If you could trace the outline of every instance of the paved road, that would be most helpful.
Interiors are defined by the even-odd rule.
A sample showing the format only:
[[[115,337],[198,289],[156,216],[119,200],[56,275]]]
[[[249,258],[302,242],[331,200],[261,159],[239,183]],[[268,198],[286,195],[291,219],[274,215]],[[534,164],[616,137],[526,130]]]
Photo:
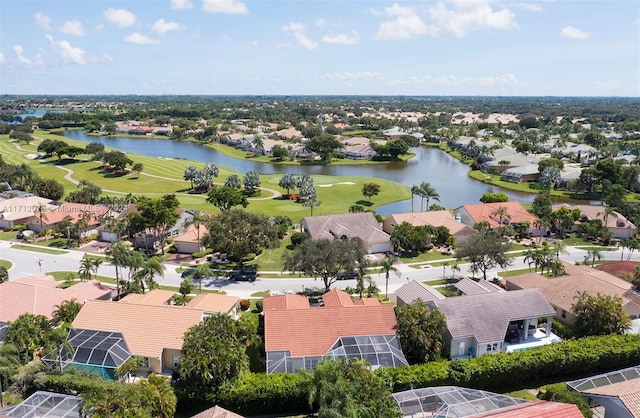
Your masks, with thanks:
[[[0,241],[0,259],[10,260],[13,264],[9,272],[11,279],[40,272],[63,271],[78,271],[84,252],[74,251],[59,255],[53,255],[19,249],[11,248],[12,243],[7,241]],[[248,299],[253,293],[261,291],[284,292],[297,292],[307,288],[323,288],[323,281],[306,278],[260,278],[254,282],[236,282],[221,278],[212,278],[203,280],[203,288],[223,290],[228,294]],[[409,265],[401,264],[397,266],[400,274],[391,274],[389,282],[389,292],[392,292],[410,279],[421,281],[437,279],[443,276],[443,267],[429,267],[415,268]],[[157,279],[160,284],[178,287],[182,279],[176,271],[176,265],[166,264],[165,276]],[[588,252],[572,247],[567,247],[567,253],[561,255],[561,259],[571,263],[584,260]],[[108,263],[102,263],[97,274],[109,277],[115,277],[115,267]],[[373,274],[372,278],[378,287],[384,292],[385,288],[385,279],[383,274]],[[528,267],[524,262],[522,257],[516,257],[509,269],[520,269]],[[620,260],[620,250],[603,252],[604,259]],[[333,288],[355,287],[355,280],[337,281]],[[467,264],[462,264],[460,273],[464,275],[470,275]],[[498,268],[490,271],[487,275],[492,278],[502,269]],[[633,261],[640,261],[640,254],[636,253],[632,258]],[[447,268],[446,274],[451,275],[451,269]]]

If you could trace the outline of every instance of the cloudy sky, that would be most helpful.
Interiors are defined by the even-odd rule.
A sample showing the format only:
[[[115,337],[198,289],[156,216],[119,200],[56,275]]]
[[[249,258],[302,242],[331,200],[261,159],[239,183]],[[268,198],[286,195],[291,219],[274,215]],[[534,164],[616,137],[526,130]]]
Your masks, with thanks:
[[[100,0],[1,0],[0,5],[0,94],[130,94],[365,95],[640,96],[640,2],[636,0],[537,1],[447,0],[408,1],[366,0],[148,0],[122,1]]]

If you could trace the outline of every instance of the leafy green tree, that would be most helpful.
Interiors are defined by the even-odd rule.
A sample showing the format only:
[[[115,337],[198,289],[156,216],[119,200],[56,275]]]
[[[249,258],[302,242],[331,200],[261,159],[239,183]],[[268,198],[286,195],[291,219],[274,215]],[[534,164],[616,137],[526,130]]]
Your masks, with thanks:
[[[7,268],[3,266],[0,266],[0,284],[8,281],[9,280],[9,276]]]
[[[532,203],[531,212],[539,218],[542,219],[549,219],[549,217],[552,212],[552,202],[550,194],[548,190],[539,193],[534,199]]]
[[[375,183],[365,183],[363,186],[362,190],[362,194],[366,197],[367,197],[369,202],[371,202],[371,197],[379,194],[381,188],[379,184]]]
[[[126,156],[126,154],[120,151],[112,151],[106,153],[103,158],[103,161],[113,167],[113,169],[117,171],[121,171],[125,169],[129,165],[133,164],[132,160]]]
[[[436,307],[430,308],[426,303],[421,300],[415,302],[395,309],[398,325],[398,337],[404,354],[407,360],[411,364],[422,364],[438,358],[443,354],[444,344],[443,336],[446,329],[446,318]]]
[[[481,271],[485,280],[487,279],[487,271],[496,266],[504,268],[511,264],[512,260],[507,253],[511,248],[511,244],[495,233],[490,232],[486,234],[479,233],[473,236],[468,240],[460,244],[456,253],[457,260],[468,260],[471,271],[475,273]]]
[[[193,189],[193,183],[198,173],[198,169],[194,166],[190,166],[186,167],[184,172],[183,177],[185,181],[190,181],[190,189]]]
[[[241,205],[244,209],[248,206],[248,201],[245,195],[239,190],[229,186],[220,186],[209,191],[207,201],[217,207],[222,211],[229,211],[232,207]]]
[[[298,185],[298,179],[292,174],[289,173],[284,175],[280,178],[278,185],[282,188],[286,190],[287,197],[289,194],[290,196],[290,190],[296,188]]]
[[[147,289],[151,290],[160,287],[154,278],[158,276],[163,277],[164,275],[165,266],[158,257],[144,257],[144,262],[133,278],[136,285],[141,291],[143,295]]]
[[[156,199],[148,199],[137,204],[140,215],[144,219],[146,227],[150,228],[154,236],[159,240],[162,254],[164,255],[164,249],[168,232],[175,224],[179,217],[177,210],[179,203],[175,195],[169,194]]]
[[[302,242],[291,252],[286,252],[283,256],[283,268],[288,271],[299,272],[312,276],[321,278],[327,291],[330,289],[331,285],[337,281],[340,272],[352,270],[360,261],[364,259],[364,251],[355,240],[347,240],[339,239],[335,240],[323,239],[313,240],[309,239]]]
[[[10,378],[16,374],[22,364],[21,363],[18,350],[14,345],[4,342],[6,343],[0,344],[0,407],[4,406],[2,398],[2,393],[9,386]]]
[[[25,313],[21,315],[14,321],[9,323],[4,335],[3,340],[3,344],[12,344],[17,348],[21,362],[25,364],[33,359],[34,353],[39,349],[45,346],[47,333],[52,329],[52,324],[45,316]]]
[[[140,172],[143,171],[143,163],[139,162],[133,163],[132,170],[137,173],[137,177],[135,178],[139,178]]]
[[[225,251],[229,256],[238,261],[241,269],[243,264],[243,258],[249,254],[260,254],[264,248],[272,248],[279,245],[281,239],[279,226],[273,222],[271,218],[263,214],[252,213],[239,209],[232,209],[213,216],[207,221],[208,233],[203,240],[204,245],[214,251]]]
[[[561,207],[556,210],[550,213],[549,217],[552,221],[555,229],[560,235],[560,239],[564,238],[565,231],[570,229],[580,217],[580,209],[570,209],[566,207]]]
[[[538,172],[542,173],[544,170],[550,167],[555,167],[560,171],[564,168],[564,164],[560,159],[551,157],[552,158],[543,158],[539,161],[538,166]]]
[[[318,418],[335,418],[342,417],[346,418],[379,417],[402,417],[396,403],[390,397],[390,388],[384,380],[369,369],[367,362],[358,359],[342,358],[338,360],[326,360],[322,362],[311,372],[306,373],[303,383],[303,387],[309,395],[309,406],[318,409]]]
[[[632,289],[636,291],[636,292],[640,292],[640,266],[635,266],[631,282],[632,284]]]
[[[407,144],[404,140],[400,139],[390,140],[386,145],[389,155],[394,159],[398,159],[399,156],[407,154],[409,148]]]
[[[84,152],[85,154],[94,155],[104,152],[105,148],[105,146],[101,143],[96,142],[92,142],[85,146]]]
[[[57,201],[61,199],[65,192],[64,187],[61,183],[54,179],[44,179],[40,178],[35,181],[32,190],[33,193],[41,197]]]
[[[283,160],[289,156],[289,151],[285,148],[279,145],[275,145],[272,149],[272,156],[277,159],[275,160],[281,161]]]
[[[484,193],[479,200],[483,203],[507,202],[509,201],[509,199],[507,195],[503,193]]]
[[[607,140],[605,136],[599,133],[594,131],[590,131],[585,134],[581,139],[585,144],[590,145],[596,148],[602,147],[607,144]]]
[[[214,274],[213,270],[206,263],[202,263],[197,265],[195,272],[191,275],[191,279],[198,282],[199,293],[202,293],[202,283],[205,278],[213,276]]]
[[[361,205],[357,204],[356,204],[349,206],[349,210],[348,208],[349,213],[360,213],[365,212],[365,207]]]
[[[578,292],[574,298],[577,301],[572,306],[572,313],[576,316],[575,327],[577,337],[600,335],[618,334],[622,335],[630,328],[630,318],[621,305],[621,297],[597,294],[596,296],[589,295],[586,291],[582,292]]]
[[[244,186],[246,191],[249,195],[253,195],[256,191],[261,185],[261,181],[259,173],[255,170],[249,170],[245,175],[243,181]]]
[[[231,175],[225,179],[224,186],[231,187],[237,190],[238,190],[242,188],[242,183],[239,178],[237,174],[233,174]]]
[[[64,301],[54,306],[53,315],[53,320],[54,324],[58,325],[66,323],[69,324],[73,322],[73,321],[80,311],[83,305],[77,301],[79,300],[72,298],[72,299]]]
[[[249,369],[249,360],[246,352],[248,337],[247,329],[242,322],[236,320],[226,314],[206,316],[202,322],[190,328],[185,334],[179,368],[179,379],[177,384],[184,390],[195,395],[201,398],[208,391],[214,390],[224,384],[235,380]]]
[[[321,204],[321,202],[317,197],[316,193],[311,193],[313,194],[308,194],[300,197],[299,201],[302,205],[306,207],[310,207],[310,216],[313,216],[313,211],[314,207],[319,207]]]
[[[595,187],[602,179],[600,171],[593,167],[589,167],[582,170],[579,176],[578,180],[582,186],[586,188],[587,193],[593,193]]]
[[[343,146],[333,135],[327,134],[322,134],[313,137],[305,143],[305,148],[310,151],[319,154],[323,162],[330,162],[332,154],[335,150]]]

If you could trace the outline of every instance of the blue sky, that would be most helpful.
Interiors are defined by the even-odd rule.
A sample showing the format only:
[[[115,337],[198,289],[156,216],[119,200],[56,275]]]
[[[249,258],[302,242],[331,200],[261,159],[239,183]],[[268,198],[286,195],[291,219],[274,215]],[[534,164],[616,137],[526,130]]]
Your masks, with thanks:
[[[584,1],[561,0],[536,2],[475,0],[432,1],[304,0],[273,1],[207,0],[137,0],[133,1],[75,0],[1,0],[0,5],[0,94],[62,94],[369,95],[614,96],[640,96],[640,2],[636,0]]]

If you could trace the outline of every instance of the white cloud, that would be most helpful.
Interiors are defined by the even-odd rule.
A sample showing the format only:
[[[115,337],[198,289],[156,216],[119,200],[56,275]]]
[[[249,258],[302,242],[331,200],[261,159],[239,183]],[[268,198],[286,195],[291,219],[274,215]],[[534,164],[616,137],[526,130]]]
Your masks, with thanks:
[[[326,35],[320,40],[323,42],[333,44],[341,44],[345,45],[350,44],[355,44],[360,42],[360,38],[357,32],[355,30],[348,34]]]
[[[110,63],[114,61],[114,59],[106,53],[103,52],[100,56],[93,56],[89,57],[89,61],[92,63],[96,63],[103,62]]]
[[[32,63],[31,59],[27,58],[24,54],[24,50],[22,46],[17,44],[13,46],[14,53],[15,52],[18,63],[22,64],[22,65],[30,67]]]
[[[49,31],[51,30],[51,19],[47,16],[40,12],[36,12],[34,15],[36,25],[40,28]]]
[[[566,26],[568,27],[563,28],[560,34],[563,37],[573,39],[588,39],[590,36],[587,32],[571,26]]]
[[[203,11],[211,13],[239,14],[247,14],[248,10],[246,6],[242,1],[236,0],[203,0],[202,9]]]
[[[153,32],[154,32],[160,35],[165,35],[167,32],[180,30],[184,28],[184,26],[176,22],[167,22],[162,18],[155,21],[151,28]]]
[[[384,79],[384,74],[377,72],[341,72],[339,73],[327,73],[322,75],[320,79],[324,79],[332,81],[359,80],[380,80]]]
[[[53,37],[47,34],[46,36],[53,50],[62,58],[65,63],[74,63],[80,65],[84,65],[87,63],[85,51],[77,47],[73,47],[68,41],[64,40],[59,41],[55,41]]]
[[[146,45],[160,44],[160,41],[156,39],[150,38],[148,36],[135,32],[125,37],[124,40],[129,43],[133,43],[137,44]]]
[[[318,47],[318,43],[312,40],[306,36],[306,30],[305,26],[301,23],[297,22],[292,22],[282,27],[282,31],[293,34],[298,43],[304,47],[310,50],[316,49]]]
[[[80,36],[84,36],[85,34],[83,25],[80,21],[76,20],[72,20],[64,23],[60,30],[61,32],[69,35]]]
[[[5,63],[6,61],[5,55],[1,52],[0,53],[0,65]]]
[[[384,10],[383,14],[393,18],[380,25],[377,35],[377,39],[404,39],[416,37],[422,35],[438,36],[447,35],[453,35],[457,37],[463,37],[476,30],[489,29],[509,30],[517,27],[514,13],[507,9],[495,10],[491,7],[489,0],[454,0],[446,4],[440,1],[424,9],[416,9],[412,7],[402,6],[396,3]]]
[[[103,12],[105,19],[109,22],[117,26],[122,27],[128,27],[133,26],[136,22],[136,18],[134,14],[128,10],[122,9],[109,8]]]
[[[187,0],[171,0],[171,9],[189,9],[193,7],[193,3],[191,1]]]
[[[253,40],[251,43],[252,46],[259,46],[259,41],[257,40]]]
[[[101,23],[97,25],[96,24],[95,31],[101,34],[104,30],[105,28],[104,24]]]
[[[480,77],[458,77],[454,75],[450,75],[439,77],[423,76],[425,77],[413,77],[409,80],[409,84],[413,84],[425,86],[440,87],[444,86],[447,87],[506,87],[518,85],[520,81],[512,74],[503,74],[505,75]]]
[[[517,8],[533,12],[538,12],[542,11],[542,7],[537,4],[531,3],[512,3],[511,6]]]
[[[326,26],[326,20],[323,18],[317,18],[315,22],[315,26],[322,28]]]
[[[420,16],[418,16],[413,8],[395,4],[384,9],[384,14],[393,17],[393,19],[382,23],[378,30],[377,39],[407,39],[422,35],[427,33],[427,26]]]

